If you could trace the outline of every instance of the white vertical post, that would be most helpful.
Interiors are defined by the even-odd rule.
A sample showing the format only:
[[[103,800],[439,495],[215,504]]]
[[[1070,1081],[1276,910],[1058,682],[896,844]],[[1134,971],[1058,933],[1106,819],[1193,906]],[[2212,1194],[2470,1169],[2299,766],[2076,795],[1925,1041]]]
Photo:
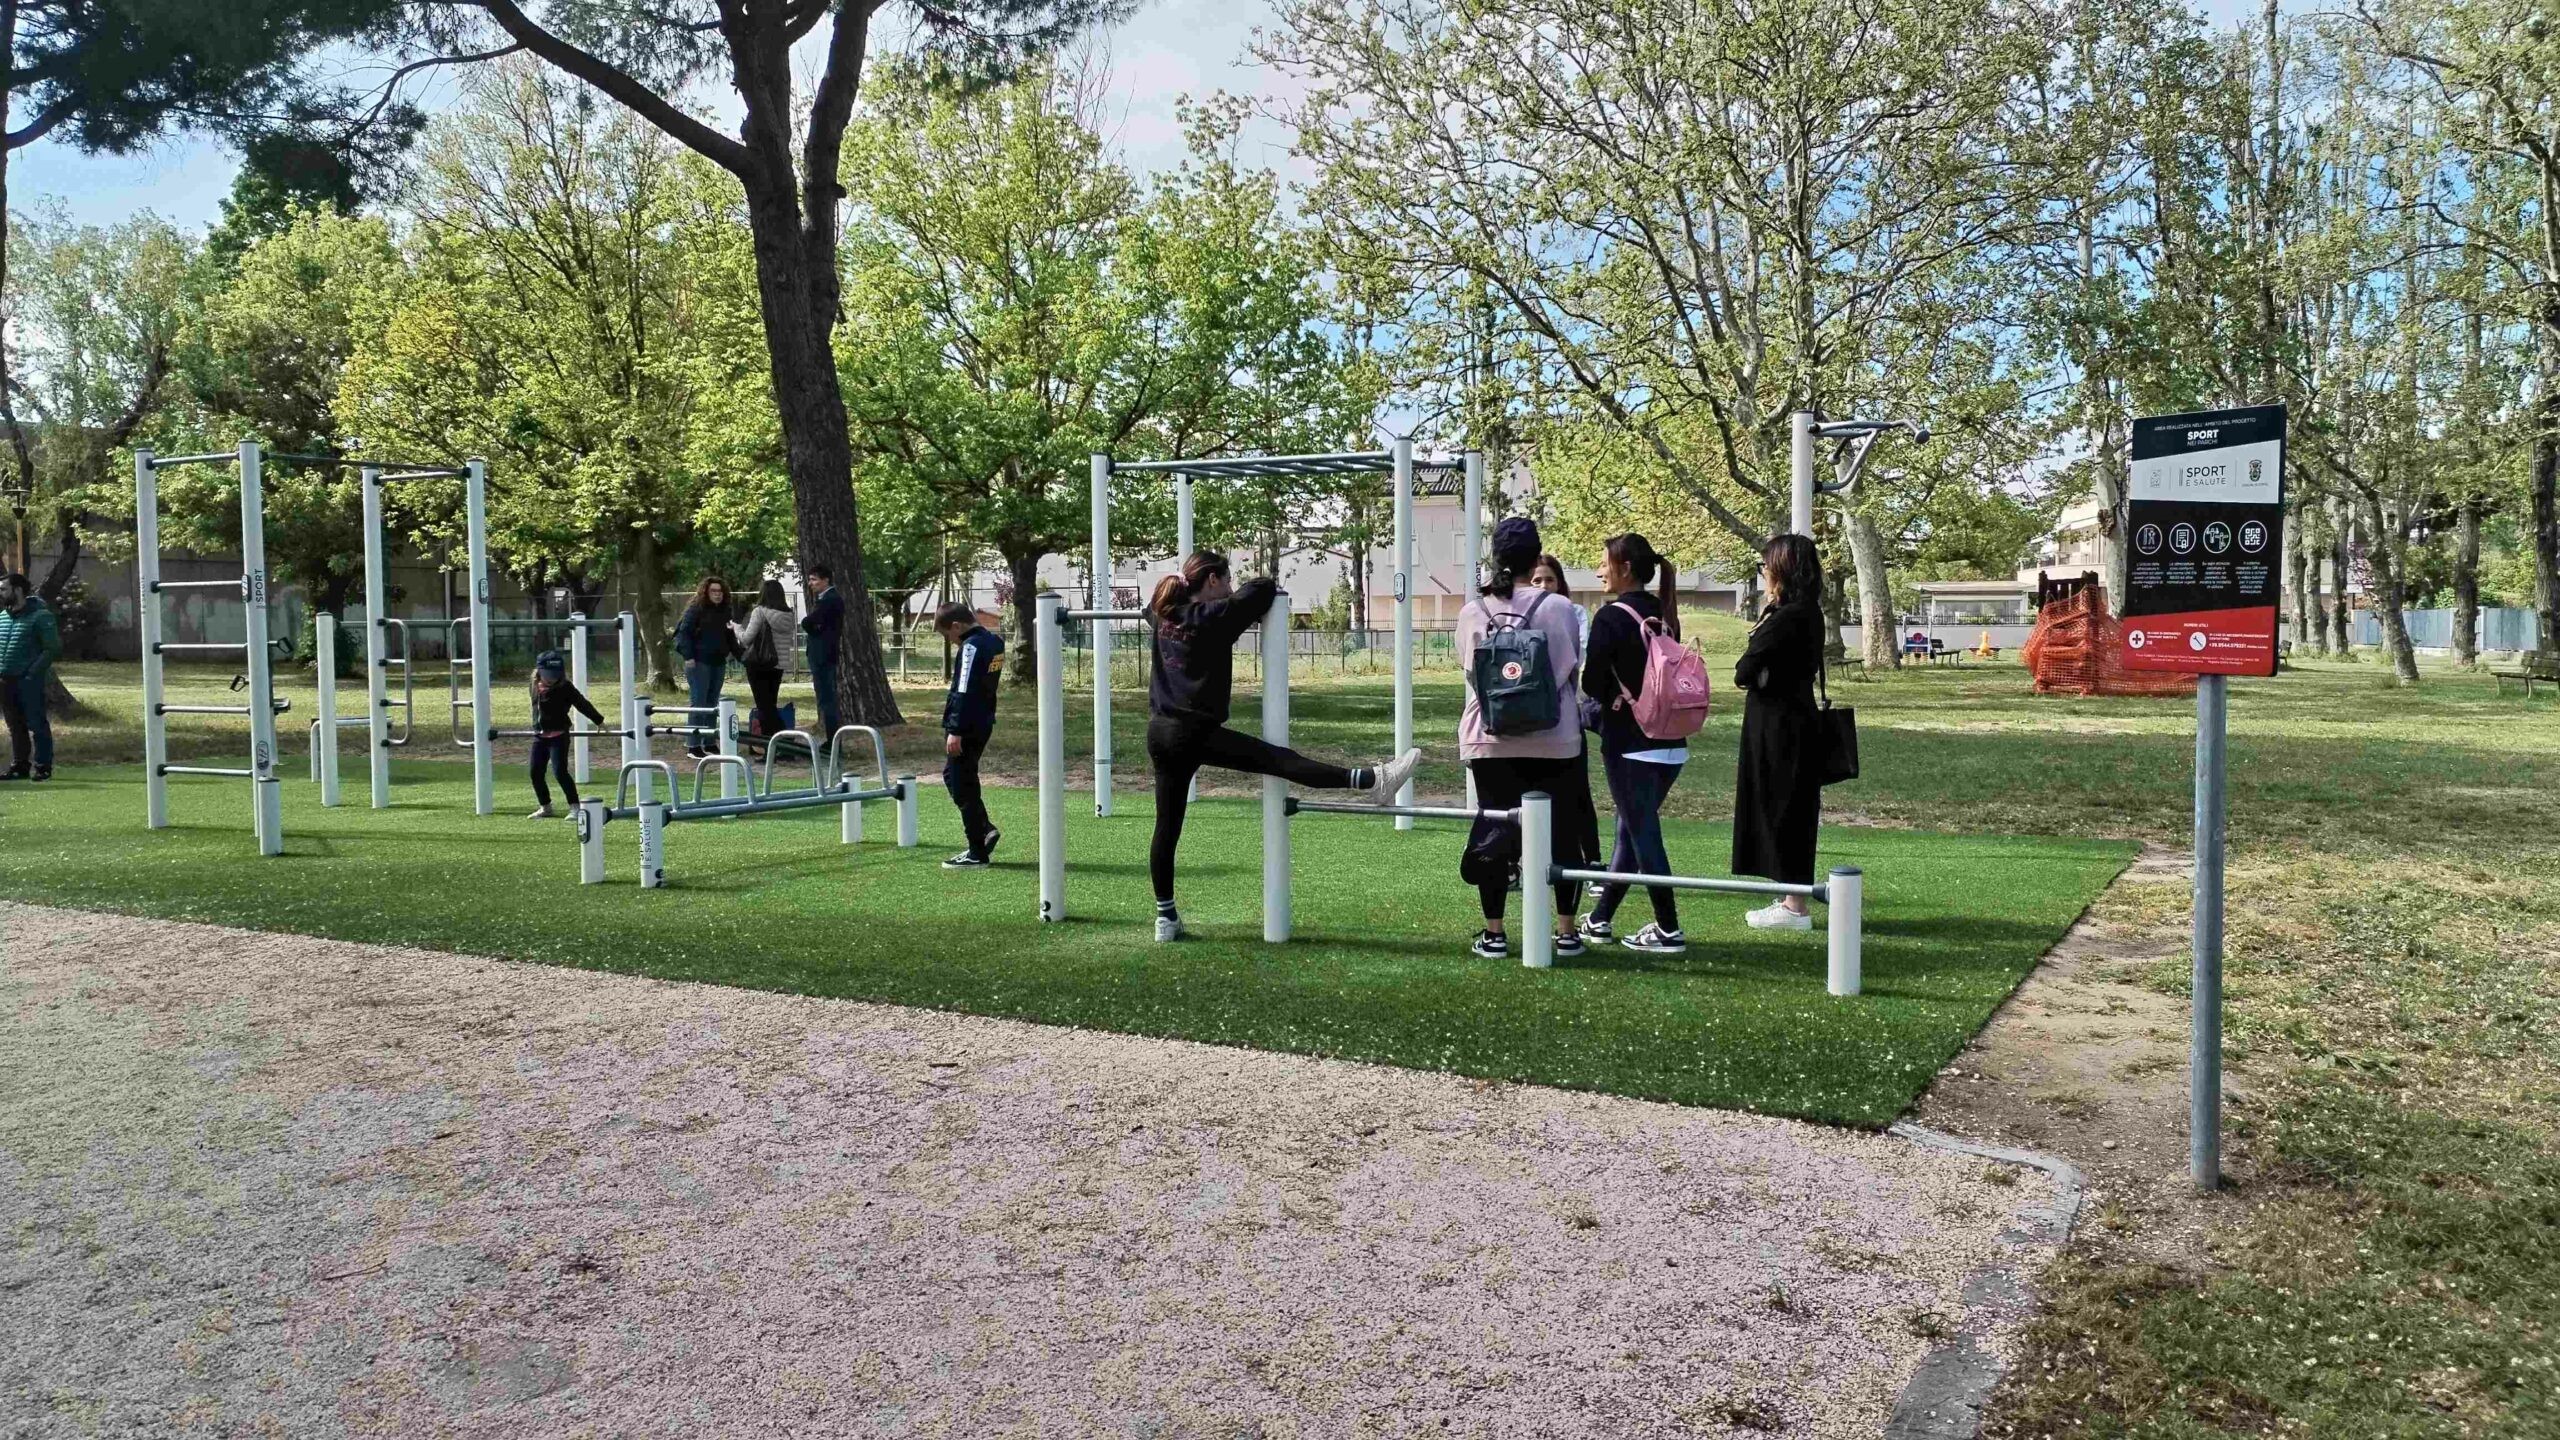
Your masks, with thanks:
[[[1790,414],[1791,508],[1790,515],[1791,532],[1809,537],[1813,535],[1818,416],[1812,411],[1797,411]]]
[[[368,722],[367,727],[370,804],[375,810],[389,807],[390,757],[387,682],[389,665],[382,479],[382,467],[367,465],[359,469],[364,536],[363,545]]]
[[[740,755],[737,719],[737,701],[725,698],[716,703],[716,752],[727,757]],[[723,800],[739,799],[739,766],[723,764],[718,767],[721,773],[720,794]],[[700,722],[698,715],[693,722]]]
[[[664,861],[663,852],[666,803],[643,799],[639,804],[641,885],[645,889],[662,887],[664,883]]]
[[[1262,810],[1263,874],[1263,939],[1270,943],[1286,943],[1292,932],[1292,864],[1287,782],[1267,775],[1263,781]],[[1261,625],[1263,680],[1261,735],[1270,744],[1284,747],[1289,743],[1290,699],[1288,686],[1290,598],[1285,590],[1277,594]]]
[[[2227,677],[2216,673],[2198,676],[2194,833],[2190,1103],[2191,1181],[2200,1190],[2220,1187],[2224,909]]]
[[[137,607],[141,646],[146,774],[146,823],[150,830],[169,826],[165,766],[167,762],[166,718],[162,711],[165,691],[162,653],[162,620],[156,474],[152,449],[140,448],[135,451]]]
[[[255,441],[243,441],[239,453],[248,686],[246,702],[250,710],[253,822],[261,855],[282,854],[281,781],[277,771],[277,743],[273,699],[272,650],[267,609],[268,591],[264,541],[261,449]]]
[[[1194,550],[1196,535],[1193,483],[1188,473],[1177,473],[1173,476],[1177,511],[1177,553],[1175,559],[1178,567]]]
[[[472,651],[474,814],[487,815],[494,813],[494,744],[490,735],[495,728],[492,699],[494,656],[490,623],[491,598],[486,509],[486,460],[474,457],[466,462],[466,512],[469,573],[468,626]]]
[[[1394,757],[1399,757],[1413,746],[1414,729],[1413,700],[1413,627],[1414,587],[1413,500],[1414,468],[1412,440],[1408,437],[1396,439],[1392,447],[1395,628],[1394,651],[1395,675],[1393,730]],[[1415,784],[1409,779],[1394,798],[1398,805],[1414,804]],[[1410,830],[1415,823],[1412,816],[1399,814],[1393,822],[1397,830]]]
[[[1525,968],[1551,968],[1553,961],[1554,922],[1553,879],[1553,802],[1545,792],[1530,792],[1524,796],[1517,814],[1522,850],[1522,917],[1520,927],[1522,962]]]
[[[1094,806],[1097,817],[1112,814],[1113,764],[1111,675],[1115,637],[1109,621],[1097,617],[1088,622],[1094,666],[1093,738]],[[1097,611],[1112,609],[1109,488],[1113,463],[1106,453],[1091,455],[1090,523],[1091,527],[1090,608]]]
[[[1035,660],[1037,691],[1038,772],[1037,827],[1039,878],[1039,917],[1045,921],[1064,920],[1065,863],[1064,714],[1060,621],[1061,597],[1043,592],[1035,601]]]
[[[313,615],[317,698],[316,735],[313,754],[322,807],[334,808],[340,804],[340,770],[338,749],[337,664],[336,647],[339,617],[325,612]]]
[[[575,812],[576,830],[581,856],[581,885],[603,884],[606,877],[603,839],[606,823],[604,801],[591,796],[582,798]]]
[[[589,633],[584,624],[586,612],[573,610],[570,615],[571,649],[569,659],[569,681],[582,694],[587,694],[590,683]],[[591,740],[588,735],[594,726],[582,713],[573,709],[571,713],[573,777],[580,785],[591,783]]]
[[[840,843],[849,845],[861,842],[864,837],[863,802],[855,801],[840,805]],[[841,774],[840,766],[837,773]]]
[[[1463,551],[1464,559],[1460,569],[1461,604],[1472,597],[1484,578],[1482,522],[1485,458],[1482,450],[1469,450],[1463,456],[1464,482]],[[1470,809],[1478,806],[1476,778],[1472,769],[1465,769],[1466,803]]]
[[[618,613],[617,654],[619,690],[618,722],[623,732],[619,749],[620,765],[647,758],[648,747],[642,729],[644,718],[638,705],[640,665],[636,614],[626,611]]]
[[[1828,955],[1828,992],[1834,996],[1856,996],[1862,991],[1863,881],[1862,871],[1854,867],[1836,867],[1829,872],[1827,886]]]
[[[902,848],[916,848],[920,842],[919,815],[919,801],[920,787],[916,775],[904,775],[897,780],[897,844]]]

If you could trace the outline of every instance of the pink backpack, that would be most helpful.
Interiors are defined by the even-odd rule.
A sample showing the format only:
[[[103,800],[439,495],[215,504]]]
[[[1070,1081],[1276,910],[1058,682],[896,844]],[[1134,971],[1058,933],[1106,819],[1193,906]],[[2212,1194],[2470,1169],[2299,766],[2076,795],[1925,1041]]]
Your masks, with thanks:
[[[1632,719],[1648,738],[1665,741],[1682,740],[1702,729],[1710,709],[1710,684],[1704,660],[1671,637],[1660,619],[1645,617],[1621,601],[1612,605],[1636,620],[1645,639],[1646,653],[1642,694],[1631,699],[1622,684],[1618,706],[1632,706]]]

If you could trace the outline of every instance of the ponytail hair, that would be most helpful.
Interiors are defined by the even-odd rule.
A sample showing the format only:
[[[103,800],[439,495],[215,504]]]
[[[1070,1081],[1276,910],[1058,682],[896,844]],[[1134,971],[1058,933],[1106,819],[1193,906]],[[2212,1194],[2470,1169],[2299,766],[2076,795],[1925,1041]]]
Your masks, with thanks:
[[[1638,588],[1659,582],[1656,597],[1665,631],[1675,640],[1682,638],[1676,609],[1677,591],[1676,572],[1668,558],[1660,554],[1645,536],[1636,532],[1627,532],[1607,539],[1604,548],[1611,561],[1626,568]]]
[[[1175,573],[1160,579],[1145,609],[1160,629],[1181,630],[1170,621],[1173,610],[1185,603],[1211,578],[1228,576],[1230,572],[1228,559],[1224,554],[1203,548],[1189,555]]]
[[[1539,544],[1533,533],[1528,539],[1524,548],[1509,550],[1497,549],[1493,555],[1493,568],[1486,582],[1479,589],[1479,595],[1507,599],[1511,597],[1517,585],[1526,581],[1534,571],[1541,558]]]

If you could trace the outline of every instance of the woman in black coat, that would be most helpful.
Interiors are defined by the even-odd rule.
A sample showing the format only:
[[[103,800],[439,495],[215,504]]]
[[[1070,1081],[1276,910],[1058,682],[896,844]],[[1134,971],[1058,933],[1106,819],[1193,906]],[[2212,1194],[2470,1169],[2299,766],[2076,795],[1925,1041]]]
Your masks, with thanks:
[[[1813,883],[1821,794],[1815,681],[1823,661],[1822,575],[1816,546],[1807,536],[1788,534],[1775,537],[1764,547],[1762,585],[1769,604],[1735,668],[1735,683],[1746,695],[1737,774],[1732,873],[1796,884]],[[1811,919],[1803,896],[1786,896],[1746,917],[1756,929],[1810,929]]]

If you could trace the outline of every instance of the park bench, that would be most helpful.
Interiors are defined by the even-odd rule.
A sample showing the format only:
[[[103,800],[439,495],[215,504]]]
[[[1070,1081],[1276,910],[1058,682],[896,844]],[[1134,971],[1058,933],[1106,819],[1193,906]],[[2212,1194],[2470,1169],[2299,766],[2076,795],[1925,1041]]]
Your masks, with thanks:
[[[2550,685],[2560,691],[2560,659],[2545,653],[2520,655],[2516,667],[2492,670],[2497,683],[2498,693],[2503,694],[2509,681],[2520,682],[2525,697],[2530,699],[2537,683]]]

